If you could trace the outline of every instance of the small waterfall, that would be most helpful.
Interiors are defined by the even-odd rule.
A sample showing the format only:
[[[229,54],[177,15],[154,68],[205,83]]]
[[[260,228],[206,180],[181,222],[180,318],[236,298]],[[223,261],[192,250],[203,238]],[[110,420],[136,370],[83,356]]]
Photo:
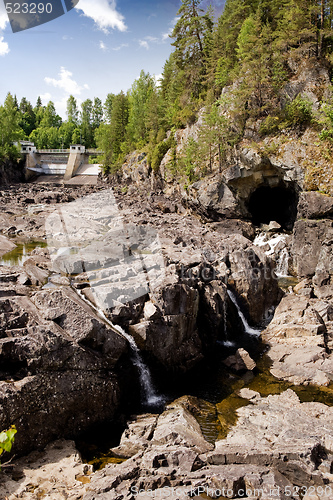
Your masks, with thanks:
[[[100,316],[114,329],[118,331],[129,343],[131,348],[133,364],[137,367],[139,375],[143,395],[144,403],[150,406],[156,405],[160,404],[164,402],[162,397],[158,395],[154,386],[149,368],[144,362],[137,346],[133,337],[126,332],[118,325],[114,325],[108,320],[103,312],[99,311]]]
[[[252,335],[259,336],[261,332],[259,329],[255,329],[250,326],[247,321],[239,306],[235,295],[229,290],[227,290],[228,295],[231,300],[237,309],[240,318],[244,327],[245,332],[250,335]]]
[[[266,233],[261,233],[257,235],[253,243],[258,247],[262,247],[268,245],[270,249],[265,251],[266,255],[270,256],[274,256],[276,263],[276,268],[275,272],[278,277],[288,277],[289,259],[289,254],[287,244],[287,236],[284,234],[277,234],[270,239],[269,238]]]
[[[126,332],[119,326],[112,323],[106,316],[104,312],[93,305],[84,295],[80,290],[74,289],[75,291],[101,318],[107,324],[114,330],[118,332],[121,336],[127,340],[130,346],[132,354],[132,360],[134,365],[138,369],[140,384],[142,391],[143,403],[149,406],[156,406],[164,403],[164,398],[157,393],[153,383],[151,374],[148,366],[144,362],[133,337]]]
[[[234,342],[229,340],[228,337],[227,317],[227,303],[225,299],[223,302],[223,306],[224,326],[224,339],[222,342],[218,342],[220,343],[224,346],[227,347],[231,347],[235,346],[235,343]]]
[[[276,269],[276,275],[279,277],[286,277],[290,275],[288,275],[289,261],[289,254],[287,248],[285,247],[280,253],[277,264]]]

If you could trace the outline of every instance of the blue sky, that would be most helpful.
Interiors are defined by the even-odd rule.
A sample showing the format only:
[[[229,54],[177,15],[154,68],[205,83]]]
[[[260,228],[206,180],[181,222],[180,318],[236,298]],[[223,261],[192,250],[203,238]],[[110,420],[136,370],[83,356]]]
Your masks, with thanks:
[[[2,0],[0,0],[0,104],[3,102],[8,91],[16,95],[19,101],[24,95],[34,105],[38,96],[41,96],[44,104],[51,100],[55,103],[58,113],[65,118],[66,102],[69,95],[73,94],[80,103],[88,98],[99,97],[103,100],[109,92],[117,93],[128,89],[143,69],[151,74],[160,75],[164,64],[172,49],[171,40],[168,35],[172,29],[181,0],[80,0],[75,8],[66,14],[44,25],[16,33],[12,33]],[[223,0],[203,0],[202,7],[211,2],[221,13]]]

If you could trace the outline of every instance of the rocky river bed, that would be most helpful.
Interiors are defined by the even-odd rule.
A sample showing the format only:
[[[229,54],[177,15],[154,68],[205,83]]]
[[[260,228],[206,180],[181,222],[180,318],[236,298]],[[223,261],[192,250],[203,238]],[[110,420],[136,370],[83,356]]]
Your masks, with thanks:
[[[0,498],[92,499],[153,498],[291,498],[333,498],[332,344],[333,334],[332,199],[317,193],[301,193],[294,231],[285,232],[277,243],[278,224],[261,228],[265,235],[255,242],[256,228],[247,220],[231,218],[212,222],[192,211],[179,195],[165,196],[159,192],[149,194],[116,186],[112,193],[107,185],[79,188],[27,184],[3,188],[0,193],[0,265],[0,429],[16,424],[15,457],[0,474]],[[84,433],[103,424],[112,428],[129,420],[119,442],[109,454],[111,463],[97,472],[83,461],[76,447]],[[285,274],[295,274],[282,291],[275,271],[284,250]]]

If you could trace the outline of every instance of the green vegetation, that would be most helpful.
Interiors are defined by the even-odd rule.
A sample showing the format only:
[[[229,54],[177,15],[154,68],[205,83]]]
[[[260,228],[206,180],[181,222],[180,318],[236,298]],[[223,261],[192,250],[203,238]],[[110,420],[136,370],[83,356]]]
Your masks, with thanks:
[[[17,431],[15,426],[12,426],[9,430],[1,432],[0,435],[0,454],[1,456],[3,452],[10,452],[14,441],[14,437]]]
[[[0,110],[0,157],[18,155],[13,142],[22,139],[30,139],[39,148],[68,148],[71,143],[81,143],[90,148],[97,147],[105,152],[103,161],[106,171],[113,173],[120,167],[127,153],[136,149],[149,151],[148,159],[154,171],[158,170],[165,151],[172,149],[168,167],[172,174],[185,177],[187,182],[210,172],[215,164],[222,172],[229,150],[243,138],[246,125],[252,122],[262,137],[288,129],[298,131],[309,125],[315,127],[321,139],[333,141],[333,102],[322,102],[316,112],[305,94],[287,91],[285,87],[295,68],[308,64],[311,68],[317,63],[332,69],[333,59],[333,0],[227,0],[222,15],[215,17],[212,7],[202,10],[200,0],[182,0],[171,38],[174,49],[165,63],[161,80],[157,83],[152,75],[143,71],[128,91],[108,95],[104,103],[97,97],[92,100],[88,99],[79,106],[73,96],[69,97],[67,105],[67,121],[61,121],[52,102],[43,107],[39,97],[34,108],[24,97],[18,105],[16,98],[9,94]],[[171,139],[165,140],[167,131],[183,128],[196,122],[200,109],[203,114],[201,132],[185,146],[182,153],[178,154]],[[319,101],[328,93],[316,88]]]

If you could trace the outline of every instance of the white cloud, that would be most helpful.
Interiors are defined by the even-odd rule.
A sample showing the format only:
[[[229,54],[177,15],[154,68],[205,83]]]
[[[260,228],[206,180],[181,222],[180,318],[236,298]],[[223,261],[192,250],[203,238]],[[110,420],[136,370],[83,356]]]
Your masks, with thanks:
[[[160,82],[158,81],[161,80],[163,75],[162,74],[161,72],[160,74],[154,75],[155,81],[156,83]]]
[[[147,41],[145,40],[139,40],[139,43],[140,47],[146,48],[147,50],[149,49],[149,45]]]
[[[107,49],[107,47],[103,41],[100,41],[99,43],[99,47],[101,50],[106,51]]]
[[[167,32],[162,34],[162,41],[164,42],[168,40],[173,30],[171,29]]]
[[[46,92],[45,94],[41,94],[40,97],[44,105],[45,105],[50,101],[52,97],[50,93]]]
[[[3,56],[9,53],[10,50],[7,42],[4,41],[4,37],[2,36],[0,36],[0,56]]]
[[[145,39],[151,42],[158,42],[159,40],[158,38],[151,36],[146,36]]]
[[[6,26],[9,21],[7,13],[5,7],[4,2],[1,1],[0,4],[0,28],[1,30],[5,29]]]
[[[67,117],[67,101],[69,96],[67,95],[62,96],[64,97],[57,99],[59,100],[55,100],[54,104],[57,112],[62,118],[64,121]],[[79,108],[82,102],[83,101],[79,98],[76,99],[78,108]]]
[[[81,86],[72,78],[73,74],[65,68],[61,67],[58,80],[54,78],[46,77],[45,76],[44,80],[47,84],[59,88],[63,90],[68,94],[76,95],[80,95],[83,89],[89,89],[89,85],[85,84]]]
[[[4,41],[4,38],[1,33],[1,30],[4,30],[8,22],[9,22],[5,7],[3,2],[1,0],[0,2],[0,56],[3,56],[9,53],[10,50],[7,42]]]
[[[76,10],[84,12],[83,15],[88,17],[94,20],[100,30],[107,32],[109,28],[115,29],[115,28],[122,32],[127,30],[127,26],[124,22],[124,17],[116,9],[116,0],[80,0],[79,4],[76,6]]]
[[[128,47],[128,44],[120,44],[122,45],[112,48],[112,50],[117,51],[121,50],[123,48]]]
[[[171,28],[166,32],[162,34],[162,42],[169,40],[170,36],[171,35],[176,24],[180,18],[181,17],[174,17],[170,24]]]

